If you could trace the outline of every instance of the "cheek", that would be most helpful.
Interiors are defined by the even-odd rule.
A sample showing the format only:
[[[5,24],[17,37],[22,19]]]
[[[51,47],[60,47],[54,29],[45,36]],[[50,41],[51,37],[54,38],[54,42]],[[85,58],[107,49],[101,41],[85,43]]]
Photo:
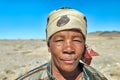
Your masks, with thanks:
[[[76,46],[75,50],[76,48],[76,57],[77,55],[80,60],[84,52],[84,45],[80,45],[82,46]]]
[[[82,53],[83,53],[84,49],[84,44],[79,44],[81,45],[75,45],[75,48],[77,52]]]
[[[61,47],[53,45],[52,44],[49,48],[49,52],[51,53],[51,59],[54,63],[56,65],[60,64],[59,58],[61,57]]]
[[[62,46],[58,45],[52,44],[48,47],[48,51],[53,54],[55,55],[56,54],[60,53],[62,49]]]

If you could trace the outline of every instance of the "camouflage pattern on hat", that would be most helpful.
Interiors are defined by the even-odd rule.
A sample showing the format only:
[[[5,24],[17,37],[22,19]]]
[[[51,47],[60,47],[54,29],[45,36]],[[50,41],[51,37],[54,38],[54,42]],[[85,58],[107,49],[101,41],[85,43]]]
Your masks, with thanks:
[[[87,29],[87,24],[86,17],[80,12],[76,10],[72,9],[65,8],[63,9],[59,9],[54,11],[49,14],[48,19],[47,25],[46,28],[46,38],[48,43],[49,38],[54,34],[59,31],[71,29],[79,29],[82,33],[85,39],[86,39]]]

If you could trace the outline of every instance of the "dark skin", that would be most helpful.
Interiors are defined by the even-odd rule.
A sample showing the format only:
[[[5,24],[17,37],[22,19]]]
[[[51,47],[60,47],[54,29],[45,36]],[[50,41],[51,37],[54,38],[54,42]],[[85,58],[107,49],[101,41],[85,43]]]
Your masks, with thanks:
[[[58,80],[79,80],[80,76],[81,78],[82,70],[79,64],[79,60],[80,60],[84,51],[84,44],[85,42],[83,36],[79,30],[63,30],[65,31],[61,31],[54,34],[51,38],[49,42],[49,44],[48,49],[50,53],[51,51],[51,55],[52,59],[51,57],[52,67],[52,73],[54,77]]]

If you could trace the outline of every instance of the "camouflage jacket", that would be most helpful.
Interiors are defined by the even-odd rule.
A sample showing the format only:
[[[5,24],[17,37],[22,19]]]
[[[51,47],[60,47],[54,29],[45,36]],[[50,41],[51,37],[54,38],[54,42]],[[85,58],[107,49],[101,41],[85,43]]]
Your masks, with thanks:
[[[46,63],[36,68],[35,68],[32,70],[21,76],[16,79],[17,80],[58,80],[56,78],[52,76],[51,67],[51,65],[49,61],[48,63]],[[82,64],[83,63],[79,63],[83,65],[83,73],[81,78],[79,79],[82,80],[107,80],[104,75],[103,75],[99,72],[90,66]]]

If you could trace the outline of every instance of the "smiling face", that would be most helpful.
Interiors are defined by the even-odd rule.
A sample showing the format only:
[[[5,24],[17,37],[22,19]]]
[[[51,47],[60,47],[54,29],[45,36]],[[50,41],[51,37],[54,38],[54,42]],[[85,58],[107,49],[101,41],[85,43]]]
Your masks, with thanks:
[[[80,31],[72,30],[64,30],[66,31],[61,31],[54,34],[51,38],[49,42],[49,44],[48,48],[51,53],[52,67],[53,67],[59,70],[66,72],[70,72],[74,71],[77,67],[80,59],[84,50],[84,40],[82,34],[81,35]]]

